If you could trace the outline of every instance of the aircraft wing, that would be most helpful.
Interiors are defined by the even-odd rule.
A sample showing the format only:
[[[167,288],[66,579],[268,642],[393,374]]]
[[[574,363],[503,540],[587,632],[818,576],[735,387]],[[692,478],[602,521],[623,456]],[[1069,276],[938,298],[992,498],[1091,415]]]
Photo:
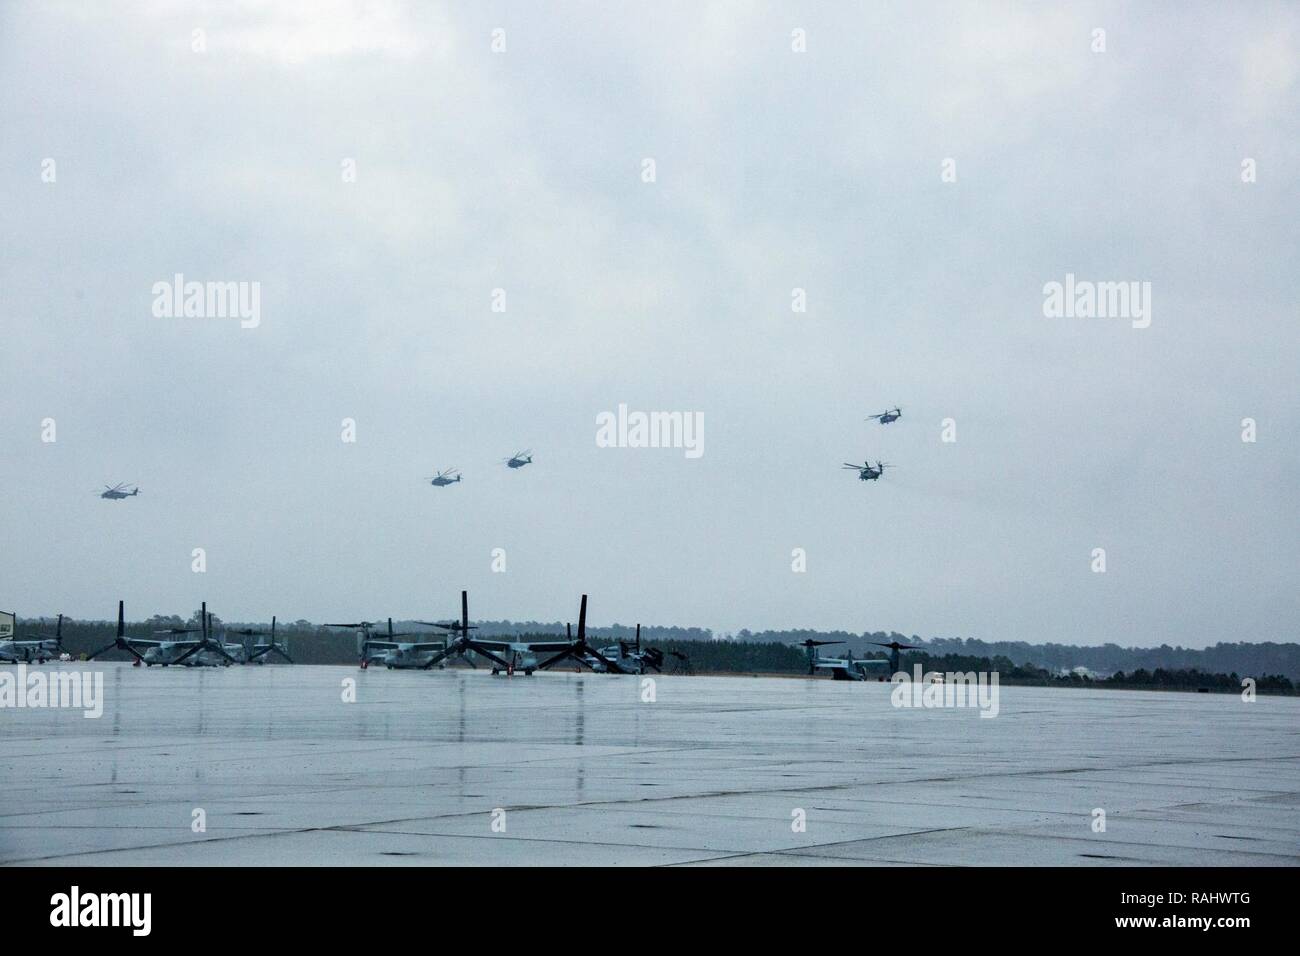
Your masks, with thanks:
[[[573,647],[573,643],[566,641],[561,641],[559,642],[533,642],[526,645],[527,649],[532,652],[553,653],[557,653]]]
[[[441,650],[445,648],[445,641],[415,643],[405,642],[383,641],[371,640],[366,642],[367,648],[371,650],[388,650],[403,649],[421,651]]]
[[[509,650],[514,646],[511,642],[503,641],[497,641],[472,638],[472,644],[496,652]]]
[[[546,652],[559,652],[574,646],[571,642],[566,641],[554,642],[525,642],[497,641],[474,639],[472,644],[497,652],[511,651]]]
[[[125,642],[133,647],[158,647],[164,644],[183,647],[190,646],[200,643],[199,641],[166,641],[147,639],[138,639],[128,637]]]

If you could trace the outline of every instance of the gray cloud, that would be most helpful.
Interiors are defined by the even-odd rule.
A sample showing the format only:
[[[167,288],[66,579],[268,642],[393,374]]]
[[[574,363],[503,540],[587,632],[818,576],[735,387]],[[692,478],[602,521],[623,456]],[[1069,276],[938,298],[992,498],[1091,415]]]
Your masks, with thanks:
[[[1297,198],[1300,16],[1295,7],[951,6],[817,4],[623,7],[513,4],[477,9],[338,2],[277,7],[6,5],[0,9],[0,187],[6,400],[0,413],[5,548],[0,549],[0,599],[20,612],[106,616],[120,595],[137,616],[210,604],[227,619],[447,614],[467,586],[477,615],[516,618],[571,618],[585,589],[597,622],[641,620],[722,628],[800,626],[1067,642],[1202,645],[1219,640],[1294,639],[1297,616]],[[1152,282],[1155,319],[1146,331],[1122,321],[1043,318],[1042,285],[1065,276]],[[153,318],[150,286],[178,272],[195,279],[260,281],[262,324]],[[595,416],[618,406],[704,412],[706,454],[596,448]],[[838,464],[870,455],[900,467],[867,486]],[[90,490],[122,479],[141,483],[139,500],[102,502]],[[466,482],[434,490],[418,479],[455,464]],[[897,402],[906,418],[883,429],[862,417]],[[499,459],[529,446],[538,462],[515,474]],[[208,549],[208,573],[190,573],[191,548]],[[1089,573],[1092,548],[1107,548],[1108,573]],[[808,313],[790,313],[791,288],[807,289]],[[1239,422],[1257,418],[1260,441],[1242,444]],[[42,418],[58,420],[58,443],[39,442]],[[790,573],[793,547],[808,550],[808,573]],[[339,441],[342,418],[358,420],[358,443]],[[790,53],[792,28],[807,29],[808,53]],[[1259,182],[1240,182],[1242,158],[1258,160]],[[508,573],[490,573],[493,547],[507,549]],[[938,441],[945,417],[958,420],[958,443]],[[505,27],[509,52],[490,52],[492,28]],[[944,157],[957,159],[958,182],[939,182]],[[508,312],[489,311],[494,287],[507,289]],[[642,158],[656,159],[658,182],[640,182]],[[57,160],[57,184],[40,182],[43,158]],[[1106,53],[1089,50],[1093,28],[1107,29]],[[357,160],[357,182],[341,182],[343,159]],[[191,50],[193,29],[206,31],[206,53]]]

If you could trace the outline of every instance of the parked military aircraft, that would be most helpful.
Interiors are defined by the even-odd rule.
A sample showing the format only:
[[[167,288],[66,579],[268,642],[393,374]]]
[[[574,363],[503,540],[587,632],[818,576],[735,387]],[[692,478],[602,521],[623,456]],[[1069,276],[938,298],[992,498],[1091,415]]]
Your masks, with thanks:
[[[227,636],[234,634],[245,639],[242,645],[244,655],[243,662],[248,663],[265,664],[265,658],[272,654],[276,654],[284,659],[288,663],[294,663],[288,652],[287,644],[276,641],[277,618],[273,615],[270,632],[248,629],[243,629],[226,632]],[[250,645],[246,642],[249,637],[269,636],[270,642],[258,642]]]
[[[901,418],[901,409],[897,407],[891,410],[887,410],[883,413],[876,415],[868,416],[867,420],[877,420],[882,424],[887,424]]]
[[[218,666],[214,656],[210,654],[206,637],[210,621],[204,606],[198,627],[179,627],[155,629],[154,634],[166,635],[174,639],[155,644],[147,641],[128,639],[129,643],[146,648],[142,656],[143,662],[148,666],[169,666],[173,664],[185,666]],[[199,634],[198,638],[180,638],[187,634]]]
[[[506,673],[511,675],[519,669],[529,676],[540,666],[537,655],[551,653],[570,647],[567,642],[521,642],[473,638],[469,633],[478,627],[469,623],[467,591],[462,590],[462,615],[460,621],[444,622],[417,621],[416,623],[441,628],[452,632],[454,636],[447,640],[445,647],[434,652],[425,663],[418,665],[425,669],[443,665],[444,661],[453,655],[459,656],[472,666],[476,666],[473,655],[480,655],[492,662],[492,674]]]
[[[245,664],[253,663],[264,664],[263,658],[273,650],[285,658],[289,663],[293,663],[283,645],[276,644],[274,640],[276,621],[274,616],[270,633],[249,628],[239,629],[223,629],[221,639],[215,638],[214,616],[209,612],[205,612],[206,634],[210,646],[201,650],[187,662],[187,666],[228,666],[232,663]],[[272,637],[272,644],[250,645],[249,637],[268,635]],[[216,653],[215,648],[218,644],[225,655]],[[240,640],[229,640],[233,636]]]
[[[140,662],[153,666],[155,664],[166,666],[183,663],[181,658],[184,654],[184,661],[196,666],[202,663],[202,658],[194,656],[203,650],[204,642],[201,638],[193,639],[179,637],[188,634],[201,634],[206,630],[203,626],[155,629],[154,634],[167,635],[172,639],[155,641],[130,638],[126,639],[131,646],[145,648],[144,653],[140,657]]]
[[[491,674],[498,675],[503,673],[508,676],[520,671],[530,677],[540,666],[543,658],[569,648],[571,641],[549,641],[533,642],[476,640],[476,645],[488,649],[500,659],[505,661],[507,666],[501,668],[499,660],[494,662]]]
[[[373,655],[370,651],[370,631],[379,625],[375,622],[365,620],[360,622],[348,623],[328,623],[321,625],[325,627],[350,629],[357,632],[357,649],[360,665],[364,670],[378,655]]]
[[[101,654],[114,649],[122,650],[129,653],[136,658],[135,665],[141,664],[143,659],[138,651],[125,639],[124,614],[124,602],[120,600],[118,611],[116,636],[114,642],[87,655],[85,660],[92,660]]]
[[[387,639],[378,641],[366,639],[365,643],[366,649],[363,653],[363,666],[373,663],[382,664],[389,669],[403,669],[422,668],[434,654],[445,649],[447,642],[445,638],[436,640],[408,642],[395,640],[397,637],[418,636],[408,632],[394,632],[391,616],[387,622]]]
[[[648,668],[662,673],[666,655],[677,659],[677,670],[689,670],[689,661],[685,654],[676,650],[664,651],[656,647],[643,647],[641,639],[641,626],[637,623],[634,642],[620,640],[615,644],[604,647],[601,651],[603,658],[612,660],[618,663],[625,673],[644,674]],[[589,655],[585,662],[594,672],[605,672],[605,666],[601,659]]]
[[[246,641],[228,641],[231,632],[223,629],[221,638],[215,637],[214,614],[203,609],[205,627],[203,631],[205,646],[192,658],[184,663],[188,666],[228,666],[235,663],[240,664],[249,663],[249,651]]]
[[[607,656],[603,652],[588,643],[586,637],[586,623],[587,595],[583,594],[581,598],[577,638],[551,657],[539,663],[536,669],[547,669],[566,659],[571,659],[583,666],[600,668],[599,672],[622,674],[632,673],[622,663]]]
[[[518,469],[528,464],[532,463],[531,450],[526,450],[517,453],[503,461],[512,469]]]
[[[827,670],[835,680],[865,681],[875,668],[883,668],[889,663],[882,659],[854,659],[850,649],[845,658],[820,658],[817,647],[843,644],[843,641],[823,641],[807,639],[797,645],[805,648],[809,666],[809,675],[814,675],[817,670]],[[885,673],[881,672],[877,675],[883,679]]]
[[[87,655],[86,659],[91,660],[110,650],[117,649],[132,654],[136,664],[167,666],[175,665],[210,666],[223,662],[228,664],[238,662],[227,653],[225,647],[208,636],[206,603],[200,612],[200,627],[169,628],[156,630],[156,634],[178,635],[196,633],[202,635],[197,639],[165,640],[130,638],[125,636],[124,613],[124,602],[119,601],[117,632],[113,642]],[[204,656],[194,659],[202,652]]]
[[[820,641],[809,638],[803,641],[798,646],[802,646],[805,650],[808,663],[808,674],[812,676],[815,672],[815,663],[818,658],[816,648],[823,646],[835,645],[845,643],[842,641]]]
[[[113,642],[86,655],[86,660],[92,660],[104,653],[115,649],[127,652],[135,658],[135,666],[146,663],[150,666],[157,664],[164,666],[179,662],[183,655],[187,659],[195,651],[202,647],[202,641],[193,640],[175,641],[129,638],[125,637],[124,610],[124,601],[119,602],[116,636]],[[163,633],[189,633],[197,629],[169,629]]]
[[[129,491],[124,490],[126,483],[121,483],[111,487],[106,485],[102,492],[94,492],[104,499],[117,500],[139,495],[139,490],[138,486]]]
[[[892,671],[887,670],[889,664],[887,660],[874,658],[854,659],[850,650],[845,658],[827,658],[815,657],[814,667],[819,670],[829,670],[834,680],[864,681],[873,676],[883,681]]]
[[[900,669],[900,651],[903,649],[919,649],[919,646],[913,645],[908,645],[895,641],[885,643],[872,641],[873,644],[891,649],[890,664],[890,674],[896,674]]]
[[[200,626],[196,628],[171,628],[155,630],[156,634],[177,635],[196,632],[201,636],[196,640],[172,641],[145,651],[142,661],[148,666],[155,664],[166,666],[173,664],[187,666],[225,666],[246,661],[246,653],[243,643],[227,643],[213,636],[213,617],[206,609],[206,602],[202,602],[200,612]],[[129,640],[133,644],[142,645],[147,642]]]
[[[62,643],[62,625],[63,615],[59,613],[56,624],[56,632],[54,638],[19,639],[15,637],[8,639],[0,639],[0,661],[44,664],[48,660],[57,660],[63,652]],[[0,615],[8,620],[9,626],[5,631],[12,633],[12,616],[7,613]]]

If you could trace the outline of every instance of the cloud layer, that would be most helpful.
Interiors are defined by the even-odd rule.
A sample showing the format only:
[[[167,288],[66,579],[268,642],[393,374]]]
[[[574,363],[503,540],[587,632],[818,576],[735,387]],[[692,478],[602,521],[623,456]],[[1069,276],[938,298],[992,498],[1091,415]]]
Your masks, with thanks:
[[[1294,7],[813,4],[487,6],[341,2],[279,5],[6,5],[0,9],[0,219],[5,357],[0,467],[5,493],[0,599],[22,614],[108,615],[119,596],[137,616],[210,605],[226,619],[446,615],[467,586],[477,615],[511,619],[572,617],[585,590],[596,621],[698,624],[723,629],[799,626],[1085,643],[1154,644],[1297,638],[1297,361],[1300,12]],[[153,318],[150,287],[180,271],[193,279],[260,282],[262,323]],[[1042,287],[1066,276],[1152,283],[1154,322],[1044,318]],[[596,447],[596,417],[619,407],[704,413],[706,454]],[[900,466],[869,486],[838,466],[867,456]],[[139,499],[102,502],[93,488],[138,481]],[[460,466],[463,484],[433,490],[420,477]],[[862,419],[896,403],[906,417],[885,428]],[[514,473],[499,460],[528,446],[537,463]],[[340,442],[342,419],[356,419],[357,443]],[[507,573],[491,572],[491,549],[506,549]],[[1240,441],[1245,417],[1258,420],[1258,442]],[[791,573],[792,549],[806,549],[807,573]],[[1089,570],[1095,547],[1107,549],[1106,574]],[[944,418],[957,421],[957,443],[939,441]],[[807,290],[807,313],[791,312],[793,288]],[[56,420],[58,441],[41,442],[43,419]],[[206,574],[189,569],[197,547],[207,550]]]

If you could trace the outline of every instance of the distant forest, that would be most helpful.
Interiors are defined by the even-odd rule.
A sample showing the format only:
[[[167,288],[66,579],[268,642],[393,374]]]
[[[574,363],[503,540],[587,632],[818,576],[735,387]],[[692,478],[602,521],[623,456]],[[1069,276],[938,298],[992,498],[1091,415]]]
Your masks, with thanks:
[[[987,659],[1003,658],[1015,664],[1057,672],[1083,666],[1101,676],[1145,670],[1197,670],[1207,673],[1252,675],[1280,674],[1300,683],[1300,644],[1271,642],[1221,642],[1202,650],[1165,645],[1148,648],[1125,648],[1113,643],[1096,646],[1080,646],[1050,643],[1040,644],[955,638],[933,638],[926,640],[893,632],[854,634],[843,632],[788,631],[741,632],[735,636],[740,640],[791,644],[807,639],[841,641],[859,658],[881,649],[871,642],[887,643],[893,641],[920,646],[920,651],[931,655],[962,655]],[[844,646],[826,648],[825,653],[843,652]]]
[[[1114,644],[1083,646],[945,638],[923,639],[894,632],[857,633],[802,630],[750,632],[744,629],[729,639],[715,640],[710,629],[642,626],[642,642],[687,653],[695,673],[799,674],[808,670],[804,649],[795,645],[807,639],[840,642],[820,649],[825,656],[885,657],[889,652],[871,642],[915,644],[919,649],[903,653],[902,664],[909,669],[915,662],[936,670],[997,670],[1007,683],[1079,683],[1063,673],[1082,666],[1091,671],[1092,682],[1116,686],[1223,686],[1226,680],[1239,689],[1237,675],[1254,677],[1263,689],[1285,690],[1285,685],[1300,684],[1300,643],[1222,643],[1200,650],[1164,645],[1152,648],[1124,648]],[[304,664],[351,664],[358,658],[356,633],[298,621],[277,623],[277,637],[288,642],[293,659]],[[114,622],[64,620],[64,648],[75,657],[112,643],[115,630]],[[566,631],[564,622],[477,621],[479,635],[523,639],[552,640]],[[199,618],[197,609],[187,618],[157,615],[145,621],[127,623],[128,637],[153,638],[156,629],[195,625]],[[19,619],[16,629],[18,639],[54,635],[53,618]],[[633,639],[634,626],[589,627],[589,638],[594,643]],[[269,622],[225,622],[216,617],[215,633],[219,637],[225,627],[269,630]],[[443,633],[406,621],[394,621],[394,630],[439,636]],[[127,654],[112,650],[105,659],[129,659]],[[385,628],[376,628],[373,636],[382,640]]]

